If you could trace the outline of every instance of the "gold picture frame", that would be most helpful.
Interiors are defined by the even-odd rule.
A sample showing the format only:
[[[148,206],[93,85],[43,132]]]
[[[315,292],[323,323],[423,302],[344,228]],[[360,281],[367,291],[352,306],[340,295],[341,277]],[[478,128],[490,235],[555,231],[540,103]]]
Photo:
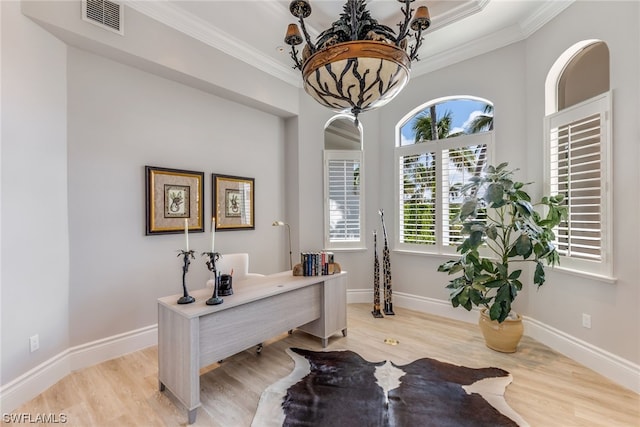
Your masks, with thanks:
[[[180,233],[185,233],[185,219],[187,219],[189,232],[204,232],[204,172],[200,172],[149,166],[145,166],[146,223],[146,235]]]
[[[212,186],[213,190],[212,211],[216,219],[215,226],[215,230],[251,230],[255,229],[255,179],[251,178],[216,174],[212,174]]]

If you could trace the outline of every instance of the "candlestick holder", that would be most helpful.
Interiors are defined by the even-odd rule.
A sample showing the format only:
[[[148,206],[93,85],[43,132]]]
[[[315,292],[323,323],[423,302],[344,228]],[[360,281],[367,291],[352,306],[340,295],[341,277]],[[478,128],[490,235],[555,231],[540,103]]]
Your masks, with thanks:
[[[183,292],[183,296],[178,299],[177,304],[187,304],[195,302],[195,298],[189,295],[187,290],[186,283],[186,274],[188,270],[190,262],[189,257],[194,258],[194,251],[192,250],[187,251],[181,250],[178,256],[183,256],[183,273],[182,278]]]
[[[201,254],[203,256],[208,255],[209,259],[206,263],[208,269],[213,273],[214,279],[214,288],[212,297],[206,301],[206,305],[217,305],[223,303],[223,299],[218,297],[219,279],[217,272],[216,265],[216,261],[221,257],[220,253],[216,252],[206,252]]]

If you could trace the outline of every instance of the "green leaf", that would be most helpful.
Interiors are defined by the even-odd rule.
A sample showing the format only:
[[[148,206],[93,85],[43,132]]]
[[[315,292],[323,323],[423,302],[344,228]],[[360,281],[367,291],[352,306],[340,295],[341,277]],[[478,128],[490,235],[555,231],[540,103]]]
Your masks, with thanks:
[[[509,279],[515,279],[519,278],[522,272],[522,270],[515,270],[509,275]]]
[[[499,303],[495,303],[490,307],[489,314],[491,319],[493,320],[497,320],[500,316],[502,311],[501,307]]]
[[[545,281],[545,272],[542,263],[538,261],[536,265],[533,282],[539,286],[543,285]]]
[[[496,204],[502,201],[504,192],[504,188],[501,184],[493,183],[488,186],[484,196],[484,200],[491,204]]]
[[[459,215],[460,220],[464,220],[466,218],[470,216],[475,216],[477,202],[475,199],[471,199],[465,202],[464,202],[461,208]]]
[[[528,201],[524,200],[518,200],[515,202],[515,206],[517,210],[520,215],[526,217],[530,217],[534,212],[533,206]]]
[[[527,234],[521,234],[516,241],[515,246],[517,254],[522,256],[526,259],[531,255],[533,248],[530,238]]]
[[[495,224],[493,224],[486,228],[485,232],[488,238],[489,238],[492,240],[496,240],[497,236],[498,236],[497,229]]]

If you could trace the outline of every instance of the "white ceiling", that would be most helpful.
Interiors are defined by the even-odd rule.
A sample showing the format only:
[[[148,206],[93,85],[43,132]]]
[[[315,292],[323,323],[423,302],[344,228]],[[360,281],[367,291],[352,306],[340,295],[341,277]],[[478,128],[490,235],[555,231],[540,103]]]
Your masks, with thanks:
[[[287,25],[298,20],[289,13],[289,0],[165,0],[161,1],[128,1],[127,5],[169,26],[294,85],[301,85],[299,73],[293,69],[288,47],[283,41]],[[419,53],[420,60],[412,65],[412,75],[418,75],[507,45],[526,38],[571,4],[575,0],[418,0],[411,4],[414,9],[422,5],[428,5],[433,23],[424,35],[424,41]],[[339,17],[345,2],[336,0],[311,0],[312,14],[305,22],[313,39]],[[402,18],[398,0],[370,0],[367,5],[371,15],[381,23],[395,29]]]

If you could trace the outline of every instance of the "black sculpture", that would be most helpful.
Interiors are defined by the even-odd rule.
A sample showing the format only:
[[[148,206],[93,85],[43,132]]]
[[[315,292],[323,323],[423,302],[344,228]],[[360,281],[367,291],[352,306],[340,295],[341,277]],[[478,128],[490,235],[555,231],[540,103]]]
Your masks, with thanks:
[[[206,305],[217,305],[223,303],[223,299],[218,297],[219,277],[217,273],[216,262],[221,256],[219,252],[206,252],[201,255],[203,256],[207,255],[210,259],[206,263],[208,269],[213,273],[214,279],[213,294],[211,298],[206,301]]]
[[[194,251],[192,250],[187,251],[181,250],[178,256],[183,256],[183,273],[182,278],[183,292],[183,296],[178,299],[177,304],[187,304],[195,302],[195,298],[189,295],[187,290],[186,283],[186,274],[188,270],[190,262],[189,257],[194,258]]]
[[[384,280],[384,315],[394,315],[392,304],[392,293],[391,272],[390,253],[388,245],[388,241],[386,229],[384,221],[383,210],[379,210],[379,214],[381,218],[382,225],[384,237],[383,262]]]
[[[377,250],[377,233],[374,229],[373,235],[374,239],[374,305],[373,309],[372,314],[375,318],[380,318],[384,317],[380,310],[380,267]]]

